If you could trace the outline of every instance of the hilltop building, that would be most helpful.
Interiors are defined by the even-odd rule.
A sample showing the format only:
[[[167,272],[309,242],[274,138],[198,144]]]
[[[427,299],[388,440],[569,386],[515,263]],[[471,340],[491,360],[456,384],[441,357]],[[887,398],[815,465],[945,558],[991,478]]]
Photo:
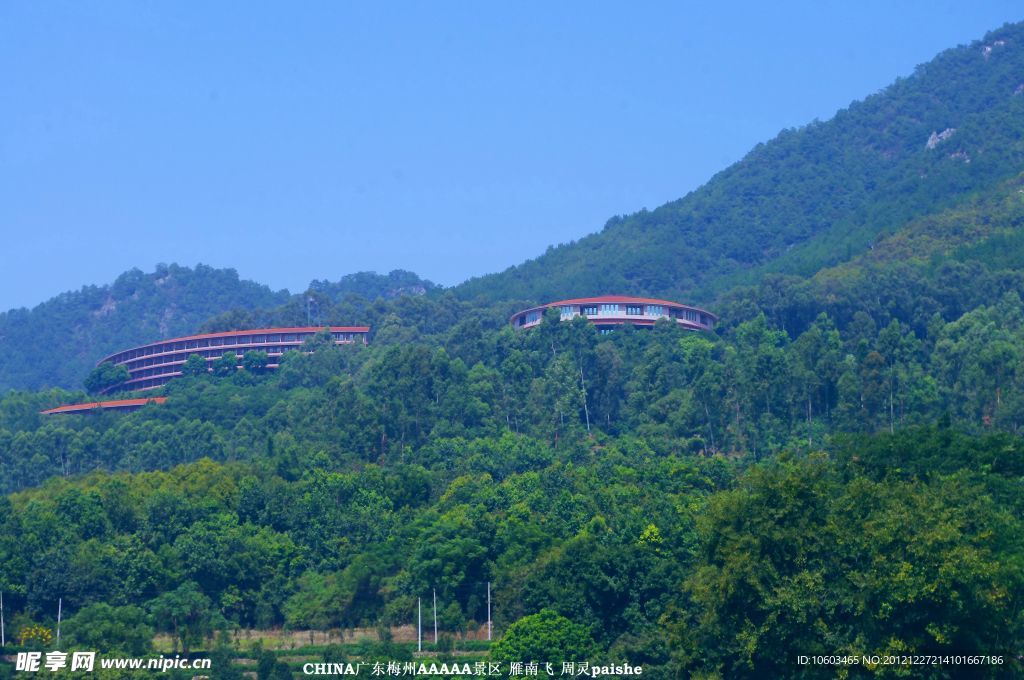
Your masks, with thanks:
[[[601,332],[607,332],[617,326],[628,324],[643,327],[653,326],[659,319],[669,319],[683,327],[692,330],[711,330],[718,318],[708,311],[679,303],[665,300],[614,295],[565,300],[549,303],[518,312],[510,318],[511,325],[518,329],[527,329],[540,325],[546,309],[555,308],[560,310],[562,320],[570,320],[578,316],[583,316],[595,324]]]
[[[227,353],[234,352],[240,359],[248,351],[264,351],[269,357],[268,368],[277,368],[282,354],[290,350],[299,350],[307,339],[325,329],[318,327],[291,327],[233,331],[195,335],[164,340],[121,351],[102,359],[98,365],[106,363],[125,366],[131,375],[127,381],[113,385],[103,390],[104,394],[120,391],[147,390],[162,386],[172,379],[181,375],[181,368],[190,355],[196,354],[205,359],[208,367]],[[338,346],[359,342],[366,344],[369,326],[332,326],[327,328]]]

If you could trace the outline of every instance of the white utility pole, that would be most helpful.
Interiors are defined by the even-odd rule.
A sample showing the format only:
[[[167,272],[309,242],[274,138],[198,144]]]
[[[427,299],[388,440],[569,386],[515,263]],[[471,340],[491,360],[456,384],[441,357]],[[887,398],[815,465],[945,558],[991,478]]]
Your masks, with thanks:
[[[421,598],[418,598],[418,651],[422,652],[422,607]]]
[[[0,590],[0,648],[6,645],[5,638],[4,624],[3,605],[3,594]]]
[[[62,598],[59,598],[58,609],[57,625],[56,632],[56,642],[59,647],[60,641],[60,627],[62,615]]]
[[[488,640],[490,641],[492,638],[492,631],[491,608],[491,584],[488,580],[487,589],[487,598],[488,620]]]
[[[433,605],[434,627],[434,640],[435,646],[438,641],[437,618],[437,609],[436,592],[436,588],[433,591]]]

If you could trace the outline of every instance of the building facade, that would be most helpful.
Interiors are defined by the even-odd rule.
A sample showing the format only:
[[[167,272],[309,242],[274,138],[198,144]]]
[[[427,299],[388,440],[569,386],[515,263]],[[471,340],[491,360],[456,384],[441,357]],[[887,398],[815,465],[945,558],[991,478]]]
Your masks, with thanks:
[[[712,330],[718,318],[708,311],[695,307],[665,300],[625,296],[610,295],[566,300],[549,303],[518,312],[509,319],[513,328],[528,329],[540,324],[547,309],[554,308],[559,310],[563,321],[581,316],[593,322],[603,333],[623,324],[645,327],[653,326],[659,319],[668,319],[685,328],[692,330]]]
[[[241,359],[247,351],[265,351],[270,360],[267,368],[276,368],[284,351],[301,349],[304,341],[326,328],[316,327],[291,327],[287,328],[271,328],[203,334],[169,339],[121,351],[102,359],[97,365],[106,363],[126,366],[130,375],[129,380],[106,388],[103,393],[152,389],[164,385],[170,380],[181,375],[181,368],[190,355],[196,354],[206,360],[208,366],[226,354],[233,353]],[[327,328],[336,344],[342,345],[360,342],[366,345],[369,326],[332,326]]]

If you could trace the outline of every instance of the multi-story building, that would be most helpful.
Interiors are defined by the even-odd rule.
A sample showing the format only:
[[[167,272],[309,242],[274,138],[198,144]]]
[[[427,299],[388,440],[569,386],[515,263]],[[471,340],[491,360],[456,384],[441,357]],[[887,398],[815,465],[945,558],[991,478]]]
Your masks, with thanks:
[[[559,309],[562,320],[570,320],[581,315],[591,321],[604,333],[622,324],[646,327],[652,326],[660,319],[668,319],[687,329],[696,330],[711,330],[718,319],[715,315],[705,310],[675,302],[665,300],[615,295],[565,300],[549,303],[518,312],[509,319],[513,327],[525,329],[535,327],[542,321],[545,311],[550,308]]]
[[[247,351],[265,351],[269,358],[268,368],[277,368],[281,355],[290,350],[300,350],[305,340],[326,328],[315,327],[292,327],[288,328],[270,328],[202,334],[164,340],[121,351],[102,359],[97,365],[106,363],[126,366],[131,377],[126,381],[106,388],[103,393],[152,389],[164,385],[170,380],[181,375],[182,366],[190,355],[198,355],[206,360],[208,367],[227,353],[234,353],[240,360]],[[359,342],[366,343],[369,326],[326,326],[336,344],[341,345]]]

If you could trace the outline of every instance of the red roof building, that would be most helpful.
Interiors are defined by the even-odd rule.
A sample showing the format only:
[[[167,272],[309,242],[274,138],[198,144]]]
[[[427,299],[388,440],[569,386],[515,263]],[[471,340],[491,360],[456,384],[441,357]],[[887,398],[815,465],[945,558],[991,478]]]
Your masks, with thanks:
[[[603,333],[623,324],[645,327],[653,326],[659,319],[668,319],[687,329],[696,330],[711,330],[717,321],[717,316],[705,310],[675,302],[657,299],[614,295],[565,300],[549,303],[518,312],[509,319],[514,328],[528,329],[540,325],[546,309],[555,308],[560,310],[562,320],[571,320],[579,315],[592,321]]]
[[[148,398],[128,399],[63,405],[55,408],[42,411],[41,414],[47,415],[62,414],[92,413],[100,411],[107,411],[128,412],[137,410],[150,403],[161,404],[166,401],[166,397],[152,397]]]
[[[337,346],[360,342],[366,345],[369,326],[332,326],[328,327],[303,327],[271,328],[223,332],[195,335],[164,340],[121,351],[102,359],[97,365],[107,363],[126,366],[131,379],[104,389],[103,393],[152,389],[164,385],[170,380],[181,375],[181,368],[190,355],[198,355],[206,360],[208,368],[225,354],[233,353],[240,358],[248,351],[262,351],[267,353],[270,360],[267,368],[277,368],[281,355],[290,350],[300,350],[305,341],[319,332],[328,330]]]

